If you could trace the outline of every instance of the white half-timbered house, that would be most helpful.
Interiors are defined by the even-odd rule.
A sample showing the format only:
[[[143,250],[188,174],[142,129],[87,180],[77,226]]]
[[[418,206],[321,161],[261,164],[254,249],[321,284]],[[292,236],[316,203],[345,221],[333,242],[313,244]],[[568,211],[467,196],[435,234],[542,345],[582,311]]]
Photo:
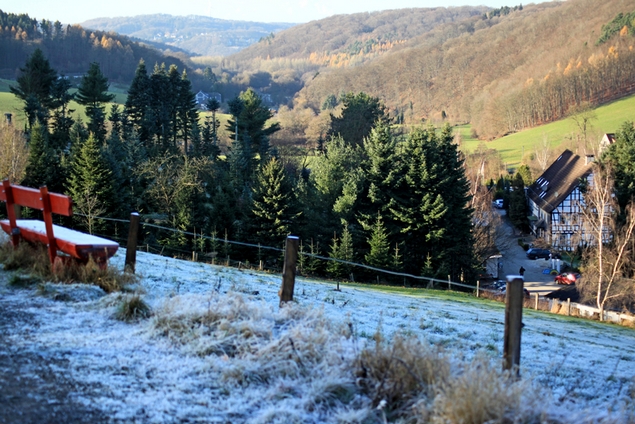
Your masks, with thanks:
[[[220,104],[222,99],[221,94],[216,92],[208,93],[200,91],[195,94],[195,100],[199,108],[203,110],[207,110],[207,103],[210,99],[215,98]]]
[[[581,188],[581,182],[592,183],[592,169],[590,160],[577,155],[566,149],[527,190],[527,195],[530,212],[529,220],[532,232],[538,237],[542,238],[556,250],[569,251],[575,249],[580,242],[585,239],[582,210],[584,204]]]

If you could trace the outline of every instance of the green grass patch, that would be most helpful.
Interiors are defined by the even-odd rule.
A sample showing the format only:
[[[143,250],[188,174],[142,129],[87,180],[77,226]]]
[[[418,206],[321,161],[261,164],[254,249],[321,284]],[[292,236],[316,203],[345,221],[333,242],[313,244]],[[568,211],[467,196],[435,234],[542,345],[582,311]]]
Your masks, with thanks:
[[[487,147],[495,149],[500,152],[503,162],[510,168],[517,168],[521,163],[523,155],[534,151],[537,144],[541,142],[546,136],[552,148],[556,148],[569,138],[577,134],[577,128],[573,120],[568,117],[558,121],[509,135],[486,143]],[[625,121],[635,121],[635,94],[598,107],[594,110],[598,119],[592,121],[591,137],[597,137],[599,141],[603,134],[616,132]],[[470,137],[471,128],[468,124],[454,128],[461,133],[462,139],[461,150],[467,153],[474,151],[482,140],[477,140]]]

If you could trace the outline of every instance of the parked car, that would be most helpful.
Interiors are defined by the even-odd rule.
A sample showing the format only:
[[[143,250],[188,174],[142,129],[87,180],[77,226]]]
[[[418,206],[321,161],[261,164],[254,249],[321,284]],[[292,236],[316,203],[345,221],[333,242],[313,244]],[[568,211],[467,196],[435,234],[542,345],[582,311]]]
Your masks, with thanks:
[[[504,204],[504,200],[502,199],[495,199],[493,203],[496,208],[501,209],[503,208]]]
[[[556,276],[554,280],[557,284],[568,285],[574,285],[576,281],[580,278],[580,274],[578,273],[572,273],[568,272],[570,273],[562,273]]]
[[[526,254],[527,258],[533,260],[539,258],[543,258],[546,260],[548,260],[550,256],[550,252],[548,249],[534,248],[529,248]]]

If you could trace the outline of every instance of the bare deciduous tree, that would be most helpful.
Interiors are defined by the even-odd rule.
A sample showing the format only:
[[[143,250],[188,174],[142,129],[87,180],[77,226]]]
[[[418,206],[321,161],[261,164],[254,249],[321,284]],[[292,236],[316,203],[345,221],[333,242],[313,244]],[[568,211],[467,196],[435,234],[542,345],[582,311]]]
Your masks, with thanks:
[[[8,179],[13,183],[19,184],[25,176],[28,159],[28,150],[26,140],[23,133],[11,125],[5,124],[0,126],[0,161],[0,179]]]
[[[535,145],[535,158],[541,172],[540,173],[544,172],[549,164],[549,160],[551,152],[551,149],[547,134],[543,134],[542,141]]]
[[[598,119],[595,111],[589,102],[583,102],[578,105],[570,108],[569,112],[570,114],[570,118],[575,124],[578,130],[577,138],[578,146],[583,148],[585,154],[597,154],[598,152],[594,151],[593,147],[597,143],[593,143],[593,146],[589,145],[588,137],[593,127],[592,122],[593,121]]]
[[[86,187],[79,198],[75,197],[74,200],[74,206],[79,215],[84,222],[88,230],[89,234],[93,234],[97,217],[102,216],[106,211],[102,203],[97,195],[91,191],[90,187]]]
[[[593,175],[593,182],[584,197],[585,204],[583,209],[584,223],[584,232],[583,239],[588,245],[584,255],[584,277],[577,286],[585,300],[593,300],[600,311],[600,319],[604,320],[604,311],[607,306],[617,307],[631,301],[634,295],[635,283],[633,279],[633,242],[632,238],[635,231],[635,206],[630,202],[626,209],[626,220],[622,223],[617,222],[618,207],[614,194],[614,183],[611,169],[595,166]]]
[[[505,225],[497,211],[492,208],[492,194],[486,185],[487,179],[485,175],[488,164],[488,160],[485,155],[473,154],[468,157],[464,163],[465,175],[469,182],[470,186],[469,193],[471,197],[470,206],[473,211],[473,228],[472,232],[474,241],[474,251],[479,260],[484,261],[492,255],[498,253],[499,250],[506,250],[510,238],[505,236]]]

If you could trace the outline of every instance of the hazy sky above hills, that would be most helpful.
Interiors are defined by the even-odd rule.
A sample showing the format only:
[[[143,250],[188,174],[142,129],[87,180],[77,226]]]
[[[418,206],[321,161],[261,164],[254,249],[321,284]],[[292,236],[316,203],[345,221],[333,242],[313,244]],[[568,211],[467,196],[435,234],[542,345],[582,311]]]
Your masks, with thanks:
[[[47,0],[21,0],[0,7],[5,12],[20,14],[25,13],[39,21],[43,19],[54,21],[58,20],[65,24],[80,23],[94,18],[130,16],[147,14],[198,15],[230,20],[266,22],[282,22],[301,23],[324,18],[336,14],[344,14],[400,8],[476,5],[484,5],[492,7],[511,6],[523,3],[519,0],[395,0],[390,1],[382,0],[244,0],[217,1],[207,0],[154,0],[150,2],[121,0],[90,2],[82,0],[66,0],[62,2]]]

